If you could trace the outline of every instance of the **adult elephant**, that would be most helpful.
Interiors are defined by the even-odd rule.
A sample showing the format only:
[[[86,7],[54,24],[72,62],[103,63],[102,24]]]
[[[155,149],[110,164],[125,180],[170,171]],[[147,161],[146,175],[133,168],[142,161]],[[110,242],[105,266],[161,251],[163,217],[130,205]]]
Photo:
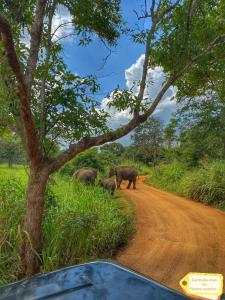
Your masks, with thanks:
[[[76,171],[73,175],[73,177],[77,178],[81,181],[86,184],[94,184],[95,181],[97,176],[97,170],[93,168],[84,167]]]
[[[110,177],[114,175],[116,176],[117,188],[118,189],[120,189],[120,187],[122,180],[128,180],[129,182],[127,188],[128,188],[128,190],[133,182],[133,189],[136,189],[136,181],[138,174],[137,170],[135,168],[126,166],[116,166],[118,167],[113,167],[110,169],[109,176]]]

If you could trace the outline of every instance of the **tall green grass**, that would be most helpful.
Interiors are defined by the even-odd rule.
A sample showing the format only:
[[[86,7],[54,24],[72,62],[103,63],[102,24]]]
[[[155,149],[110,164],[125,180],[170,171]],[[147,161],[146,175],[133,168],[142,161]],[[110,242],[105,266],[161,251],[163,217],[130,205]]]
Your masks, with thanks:
[[[43,271],[48,271],[54,268],[94,259],[98,257],[111,257],[115,250],[120,246],[124,244],[133,231],[133,218],[123,210],[121,201],[110,196],[109,193],[105,192],[100,188],[91,186],[87,187],[78,182],[64,182],[63,186],[58,183],[62,181],[56,181],[54,188],[54,192],[57,196],[55,204],[47,212],[43,229],[45,243],[43,254]]]
[[[170,191],[172,192],[176,192],[178,188],[178,184],[184,175],[187,170],[187,168],[183,164],[176,161],[172,162],[174,163],[169,164],[165,164],[158,166],[154,168],[152,167],[149,171],[148,180],[148,184],[156,186],[164,190]]]
[[[0,176],[0,284],[2,284],[16,280],[18,275],[19,268],[18,263],[19,245],[21,241],[21,226],[23,219],[24,213],[24,209],[25,185],[23,181],[16,177],[9,178],[6,176]]]
[[[100,188],[96,186],[87,187],[76,181],[72,181],[56,176],[55,183],[49,185],[46,198],[45,215],[42,231],[43,233],[42,272],[50,271],[62,267],[99,258],[104,258],[111,257],[118,247],[122,246],[130,237],[134,231],[133,210],[127,210],[127,205],[120,198],[111,196]],[[21,241],[21,230],[25,209],[25,193],[27,181],[26,171],[20,168],[14,173],[11,169],[7,174],[7,169],[0,167],[0,284],[4,284],[16,280],[18,276],[19,267],[18,263],[19,259],[19,249]]]
[[[200,201],[206,204],[211,204],[223,209],[225,209],[225,161],[215,161],[211,162],[204,162],[198,167],[190,169],[185,165],[181,163],[177,162],[172,163],[167,165],[163,165],[158,169],[151,169],[149,174],[148,179],[149,184],[153,185],[162,189],[165,190],[177,193],[179,195],[184,196],[197,201]]]

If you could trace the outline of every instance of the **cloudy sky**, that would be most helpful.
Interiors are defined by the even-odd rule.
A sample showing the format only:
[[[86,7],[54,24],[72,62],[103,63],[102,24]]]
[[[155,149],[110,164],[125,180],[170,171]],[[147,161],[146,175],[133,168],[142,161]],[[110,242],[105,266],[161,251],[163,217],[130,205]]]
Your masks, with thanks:
[[[97,38],[89,45],[85,47],[78,47],[77,42],[74,38],[70,36],[72,29],[70,23],[71,19],[67,11],[60,9],[54,19],[53,26],[53,32],[56,30],[54,38],[56,40],[60,39],[64,36],[69,36],[62,40],[64,47],[64,58],[71,71],[83,76],[92,74],[96,76],[101,85],[101,89],[97,96],[98,100],[102,102],[102,107],[109,111],[112,116],[110,121],[110,125],[115,128],[122,124],[126,123],[130,117],[128,111],[118,112],[114,109],[107,108],[108,99],[105,97],[112,92],[118,85],[123,89],[133,87],[134,83],[140,80],[144,57],[144,45],[138,45],[131,42],[127,36],[122,36],[118,42],[117,48],[111,48],[112,52],[105,63],[104,62],[110,51]],[[141,11],[141,6],[144,0],[122,0],[122,12],[125,19],[130,27],[135,28],[138,26],[142,28],[147,25],[143,23],[138,23],[136,14],[133,11]],[[148,71],[149,84],[146,90],[146,94],[151,99],[155,97],[162,86],[165,79],[165,74],[160,66]],[[156,110],[155,115],[159,116],[166,124],[175,108],[175,101],[170,101],[171,97],[175,95],[175,88],[171,88],[166,94],[162,102]],[[128,144],[129,136],[121,141]],[[132,89],[137,95],[138,88]],[[61,26],[62,23],[69,23],[65,26]]]

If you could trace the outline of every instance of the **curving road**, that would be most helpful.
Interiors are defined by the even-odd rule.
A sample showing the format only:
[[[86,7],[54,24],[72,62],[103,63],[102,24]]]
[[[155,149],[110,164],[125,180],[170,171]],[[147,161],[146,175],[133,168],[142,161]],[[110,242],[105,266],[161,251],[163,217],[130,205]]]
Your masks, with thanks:
[[[119,253],[116,258],[120,263],[152,278],[177,290],[181,290],[179,286],[179,280],[189,272],[204,272],[221,273],[225,276],[225,213],[216,209],[208,207],[196,202],[185,199],[149,186],[144,183],[144,178],[141,177],[137,185],[137,190],[122,190],[132,201],[136,208],[136,233],[133,239],[128,246]]]

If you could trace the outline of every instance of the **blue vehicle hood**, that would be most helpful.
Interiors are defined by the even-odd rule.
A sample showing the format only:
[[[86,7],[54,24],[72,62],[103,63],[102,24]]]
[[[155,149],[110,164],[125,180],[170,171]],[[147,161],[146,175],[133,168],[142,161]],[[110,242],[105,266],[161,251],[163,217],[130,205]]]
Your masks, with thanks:
[[[27,280],[23,280],[0,288],[0,299],[4,299],[10,300],[14,299],[19,300],[47,299],[68,300],[92,300],[96,299],[103,300],[187,300],[190,298],[166,287],[156,282],[122,266],[112,262],[102,261],[97,261],[90,263],[82,264],[37,276]]]

